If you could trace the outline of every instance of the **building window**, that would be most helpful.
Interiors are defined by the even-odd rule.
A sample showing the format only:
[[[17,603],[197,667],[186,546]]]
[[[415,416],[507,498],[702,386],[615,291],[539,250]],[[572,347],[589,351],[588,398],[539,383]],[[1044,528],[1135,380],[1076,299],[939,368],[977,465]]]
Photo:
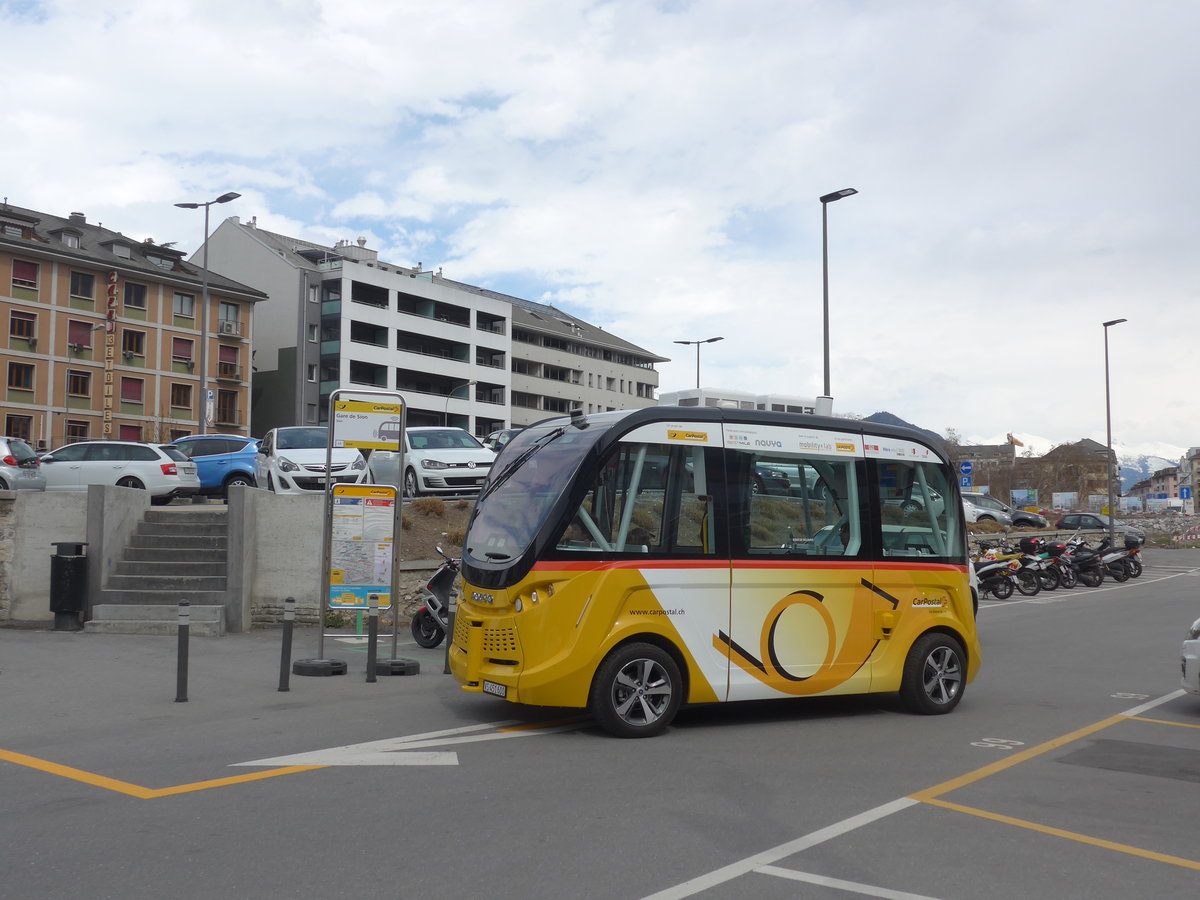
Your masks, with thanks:
[[[119,429],[119,439],[127,441],[142,441],[142,427],[138,425],[121,425]]]
[[[190,339],[180,338],[177,337],[172,339],[172,362],[192,363],[193,359],[194,342]]]
[[[88,440],[89,436],[89,424],[87,421],[73,420],[67,420],[65,426],[65,432],[64,439],[66,443]]]
[[[181,292],[175,292],[173,296],[173,312],[175,316],[186,318],[194,318],[194,295]]]
[[[11,437],[21,439],[26,441],[30,441],[32,416],[8,415],[5,420],[5,434]]]
[[[316,424],[318,421],[318,410],[316,404],[306,404],[305,420],[307,424]]]
[[[34,366],[29,364],[10,362],[8,368],[8,385],[9,389],[32,391],[34,386]]]
[[[238,348],[222,345],[218,347],[218,376],[225,378],[235,378],[239,377],[238,359]]]
[[[125,259],[131,259],[131,249],[127,245],[116,243],[111,246],[112,251],[117,257]]]
[[[91,349],[93,340],[92,336],[94,332],[93,323],[85,321],[73,320],[68,321],[68,343],[73,346],[84,349]]]
[[[120,382],[121,400],[122,402],[139,404],[143,402],[144,392],[144,380],[140,378],[122,377]]]
[[[147,306],[147,289],[145,285],[129,282],[125,282],[124,287],[124,305],[126,308],[133,309],[145,310]]]
[[[78,234],[68,232],[64,232],[62,235],[62,242],[66,247],[76,249],[80,247],[80,238]]]
[[[145,332],[128,329],[123,329],[122,334],[122,349],[123,355],[127,358],[134,356],[145,356],[145,342],[146,336]]]
[[[192,433],[185,429],[172,428],[169,432],[169,440],[173,442],[188,436]]]
[[[10,337],[29,341],[35,337],[37,316],[33,314],[13,310],[10,315]]]
[[[239,306],[236,304],[222,301],[219,305],[219,320],[223,322],[230,322],[237,323],[239,320]]]
[[[316,364],[309,364],[307,367],[307,381],[314,383],[317,381],[317,376],[318,368]]]
[[[70,278],[70,296],[77,298],[90,300],[94,300],[95,280],[95,276],[90,273],[76,271],[72,271]]]
[[[36,291],[38,284],[39,265],[35,263],[19,260],[14,260],[12,282],[14,287],[23,288]]]
[[[91,373],[87,371],[72,370],[68,370],[67,375],[67,391],[68,395],[79,397],[90,397],[90,387]]]
[[[216,401],[216,421],[228,424],[238,424],[237,398],[238,394],[234,391],[218,390]]]
[[[310,302],[320,302],[320,285],[314,284],[310,284],[308,287],[308,298]]]
[[[172,407],[191,409],[192,405],[192,385],[184,383],[172,383],[170,390],[170,403]]]
[[[308,341],[314,343],[318,341],[319,334],[318,325],[316,324],[307,324]]]

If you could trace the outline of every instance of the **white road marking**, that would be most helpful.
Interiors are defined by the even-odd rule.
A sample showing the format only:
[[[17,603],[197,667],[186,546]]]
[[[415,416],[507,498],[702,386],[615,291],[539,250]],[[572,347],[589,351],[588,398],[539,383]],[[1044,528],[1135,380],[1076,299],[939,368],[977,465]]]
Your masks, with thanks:
[[[900,891],[833,878],[810,873],[796,871],[774,866],[763,866],[755,869],[756,872],[827,887],[872,897],[885,898],[889,900],[937,900],[929,896]]]
[[[840,822],[731,864],[680,884],[648,896],[645,900],[676,900],[696,894],[737,878],[789,856],[838,837],[918,804],[918,801],[904,797],[846,819]]]
[[[1178,689],[1170,693],[1121,713],[1124,717],[1137,717],[1154,708],[1165,703],[1184,695],[1186,692],[1182,689]]]
[[[510,720],[367,742],[233,764],[237,766],[266,766],[270,767],[304,765],[337,766],[377,766],[458,765],[458,754],[452,751],[436,752],[412,752],[428,748],[556,733],[574,730],[588,726],[590,722],[584,721],[550,727],[503,731],[496,730],[521,725],[520,721]]]

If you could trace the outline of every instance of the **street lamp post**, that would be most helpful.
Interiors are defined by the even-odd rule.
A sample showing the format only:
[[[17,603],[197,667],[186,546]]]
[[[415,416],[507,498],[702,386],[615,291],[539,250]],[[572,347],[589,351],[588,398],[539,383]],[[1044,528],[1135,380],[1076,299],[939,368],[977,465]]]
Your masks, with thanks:
[[[822,256],[823,278],[823,347],[824,369],[823,396],[831,399],[830,368],[830,348],[828,256],[827,223],[827,207],[829,203],[858,193],[856,189],[847,188],[824,195],[819,198],[822,210]]]
[[[205,202],[183,202],[174,204],[178,208],[193,209],[204,207],[204,238],[202,256],[202,295],[199,313],[200,329],[200,364],[198,434],[207,433],[208,396],[207,379],[208,349],[207,335],[208,327],[209,286],[208,250],[209,228],[209,207],[214,204],[223,204],[239,198],[241,194],[234,192],[228,192],[213,200]]]
[[[1110,386],[1109,367],[1108,332],[1109,327],[1126,322],[1125,318],[1102,322],[1104,330],[1105,383],[1107,441],[1106,474],[1107,480],[1108,518],[1108,538],[1110,547],[1115,545],[1113,471],[1113,463]]]
[[[696,345],[696,387],[698,391],[700,387],[700,348],[702,344],[710,343],[723,340],[723,337],[719,336],[707,339],[694,341],[678,340],[674,341],[674,343],[685,345]]]
[[[473,385],[478,384],[477,380],[470,380],[464,384],[453,387],[446,396],[444,406],[444,424],[448,427],[448,407],[449,401],[457,391],[466,389]]]

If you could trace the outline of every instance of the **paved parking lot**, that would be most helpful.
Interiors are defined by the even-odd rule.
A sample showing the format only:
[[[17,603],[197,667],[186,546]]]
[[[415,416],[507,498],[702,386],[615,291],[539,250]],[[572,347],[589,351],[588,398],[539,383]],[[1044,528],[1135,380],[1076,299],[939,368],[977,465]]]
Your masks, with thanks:
[[[175,638],[0,630],[0,805],[8,897],[176,897],[347,895],[539,897],[989,897],[1000,891],[1028,897],[1194,897],[1200,854],[1194,849],[1194,817],[1200,796],[1200,698],[1177,695],[1178,651],[1185,627],[1200,614],[1200,553],[1157,553],[1139,581],[982,605],[983,671],[954,715],[913,717],[887,698],[801,700],[686,709],[666,736],[646,741],[611,740],[575,711],[527,709],[460,692],[441,672],[441,654],[403,641],[399,652],[422,663],[420,675],[364,682],[365,641],[352,635],[326,638],[325,653],[348,661],[349,675],[291,679],[291,691],[279,693],[280,631],[192,641],[187,703],[175,703]],[[297,632],[295,658],[316,655],[315,632]]]

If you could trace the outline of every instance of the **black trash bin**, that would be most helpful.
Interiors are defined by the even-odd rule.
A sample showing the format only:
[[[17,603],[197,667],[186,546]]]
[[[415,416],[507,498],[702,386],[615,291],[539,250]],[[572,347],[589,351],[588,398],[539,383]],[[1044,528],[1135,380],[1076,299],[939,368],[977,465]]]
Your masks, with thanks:
[[[88,583],[87,558],[84,552],[87,542],[53,542],[57,553],[51,557],[50,609],[54,616],[54,630],[79,630],[82,626],[81,616],[86,606]]]

